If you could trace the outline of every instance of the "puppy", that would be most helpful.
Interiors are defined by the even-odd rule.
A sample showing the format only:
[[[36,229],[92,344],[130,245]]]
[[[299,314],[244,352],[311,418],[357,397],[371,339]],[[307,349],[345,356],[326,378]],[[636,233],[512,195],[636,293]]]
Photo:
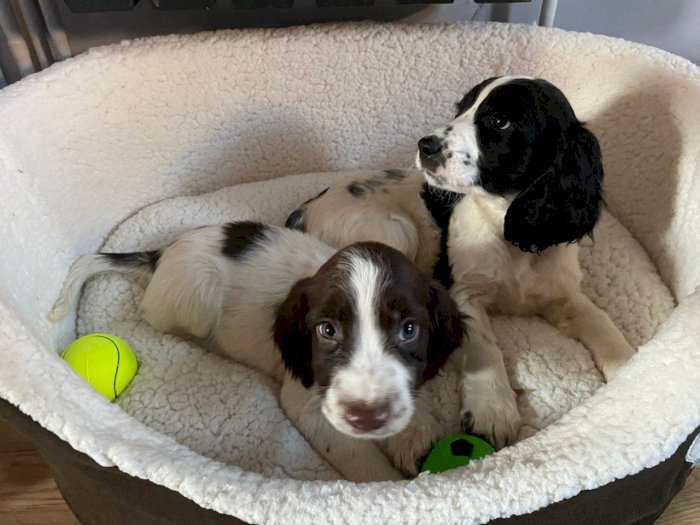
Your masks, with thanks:
[[[356,243],[337,252],[311,235],[248,221],[191,230],[163,250],[122,254],[107,253],[84,256],[73,265],[50,319],[58,320],[74,305],[84,281],[102,272],[118,272],[132,277],[146,288],[140,310],[143,318],[158,330],[193,335],[220,352],[281,382],[280,406],[312,446],[348,479],[358,481],[402,479],[380,446],[406,474],[416,472],[410,434],[401,436],[410,422],[433,418],[426,403],[415,392],[422,383],[434,376],[452,351],[462,343],[463,327],[460,313],[444,286],[425,278],[411,261],[394,249],[377,243]],[[379,445],[374,441],[391,438]]]
[[[482,435],[499,448],[515,440],[520,423],[515,394],[510,386],[502,356],[487,314],[541,315],[568,336],[585,343],[606,380],[610,380],[634,352],[612,321],[581,292],[582,275],[578,260],[578,241],[593,231],[603,204],[603,168],[599,143],[593,134],[579,121],[564,94],[548,81],[526,77],[496,77],[484,81],[469,91],[458,104],[454,120],[418,141],[415,172],[394,170],[350,174],[291,214],[286,225],[314,234],[336,247],[367,240],[384,242],[402,251],[426,271],[432,271],[448,287],[466,318],[469,334],[469,353],[464,356],[462,383],[462,419],[464,430]]]

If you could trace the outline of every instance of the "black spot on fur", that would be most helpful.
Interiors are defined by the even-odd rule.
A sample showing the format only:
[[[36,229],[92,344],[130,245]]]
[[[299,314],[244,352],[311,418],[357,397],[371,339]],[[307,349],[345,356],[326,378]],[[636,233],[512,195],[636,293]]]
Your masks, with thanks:
[[[448,134],[453,131],[453,126],[449,125],[445,127],[445,133]]]
[[[285,223],[285,227],[291,229],[301,231],[305,231],[306,226],[305,222],[306,208],[301,208],[292,212],[287,218]]]
[[[226,224],[223,228],[225,236],[222,248],[222,254],[233,259],[239,259],[243,257],[254,247],[260,243],[266,237],[269,230],[266,226],[260,223],[249,221],[244,221]]]
[[[325,188],[325,189],[315,196],[305,201],[301,206],[305,206],[318,199],[325,195],[329,189],[330,188]]]
[[[433,273],[434,278],[449,289],[453,282],[447,251],[448,230],[449,224],[453,210],[456,204],[460,202],[465,195],[435,188],[426,183],[424,183],[421,195],[426,207],[431,214],[436,224],[440,229],[441,233],[440,248],[440,252],[438,260],[434,268]]]
[[[385,180],[378,178],[371,178],[363,180],[351,182],[347,187],[347,189],[354,197],[363,197],[367,193],[375,193],[379,188],[383,188],[387,184]]]
[[[375,178],[365,180],[363,184],[368,187],[373,189],[374,188],[381,187],[385,185],[386,184],[383,180]]]
[[[399,181],[403,180],[407,177],[407,173],[404,171],[396,169],[389,169],[384,172],[387,179]]]
[[[155,270],[158,261],[161,255],[160,251],[156,250],[154,251],[150,251],[127,253],[107,253],[103,254],[110,262],[116,266],[125,266],[129,267],[148,266]]]
[[[347,191],[352,195],[355,197],[363,197],[366,191],[365,188],[358,183],[357,182],[353,182],[347,186]]]
[[[305,221],[307,208],[309,204],[325,195],[329,188],[326,188],[318,194],[302,203],[300,207],[292,212],[287,218],[285,223],[285,227],[291,229],[301,231],[305,231],[306,225]]]

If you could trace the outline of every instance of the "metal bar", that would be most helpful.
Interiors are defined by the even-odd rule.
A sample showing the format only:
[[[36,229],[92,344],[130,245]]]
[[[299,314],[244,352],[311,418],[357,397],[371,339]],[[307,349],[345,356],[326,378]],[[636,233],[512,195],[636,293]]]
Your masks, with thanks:
[[[63,60],[72,56],[72,52],[70,47],[68,38],[62,24],[59,12],[54,0],[38,0],[39,6],[41,10],[48,33],[48,42],[55,60],[58,61]]]
[[[540,26],[548,27],[552,27],[553,25],[557,7],[558,0],[543,0],[540,12],[539,23]]]
[[[47,67],[54,62],[49,45],[46,37],[46,33],[43,21],[37,5],[34,1],[15,2],[19,12],[18,17],[22,16],[27,32],[26,38],[31,42],[38,64],[36,65],[42,69]]]
[[[12,5],[8,2],[0,2],[0,32],[4,34],[7,45],[7,49],[19,73],[22,77],[35,72],[36,70],[32,61],[31,52],[26,42],[16,19]]]

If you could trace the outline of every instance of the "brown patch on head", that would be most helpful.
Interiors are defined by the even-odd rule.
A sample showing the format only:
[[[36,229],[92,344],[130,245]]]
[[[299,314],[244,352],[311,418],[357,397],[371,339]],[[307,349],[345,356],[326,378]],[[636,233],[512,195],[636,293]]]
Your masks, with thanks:
[[[464,334],[464,326],[462,316],[448,291],[438,282],[428,278],[419,270],[417,266],[399,251],[380,243],[363,243],[363,247],[376,258],[375,260],[389,270],[389,277],[380,300],[379,309],[380,325],[390,343],[385,349],[402,359],[416,371],[416,386],[435,376],[453,350],[461,344]],[[401,331],[410,322],[418,327],[418,334],[412,339],[406,340]]]

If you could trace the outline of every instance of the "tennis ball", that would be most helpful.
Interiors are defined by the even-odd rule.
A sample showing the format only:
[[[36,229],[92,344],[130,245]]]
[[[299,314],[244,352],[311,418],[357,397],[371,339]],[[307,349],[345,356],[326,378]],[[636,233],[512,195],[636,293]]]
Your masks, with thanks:
[[[138,368],[138,362],[133,352],[124,340],[111,334],[101,333],[96,333],[81,337],[68,346],[61,356],[71,367],[78,374],[91,384],[96,390],[112,401],[123,392],[135,375]]]
[[[437,473],[452,469],[466,465],[472,460],[479,459],[495,452],[494,448],[487,442],[474,436],[463,434],[451,436],[438,441],[433,448],[422,465],[421,472],[428,472]]]

